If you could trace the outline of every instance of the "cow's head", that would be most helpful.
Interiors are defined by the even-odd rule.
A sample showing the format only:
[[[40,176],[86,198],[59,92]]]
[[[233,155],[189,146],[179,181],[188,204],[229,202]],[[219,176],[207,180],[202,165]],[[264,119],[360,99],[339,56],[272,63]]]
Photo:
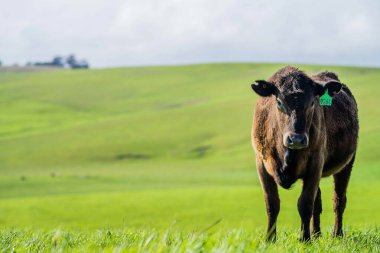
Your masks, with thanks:
[[[341,90],[342,84],[337,81],[331,81],[323,83],[317,83],[301,71],[297,69],[292,69],[293,71],[280,75],[275,76],[268,81],[260,80],[251,85],[252,89],[259,95],[263,97],[267,97],[274,96],[276,108],[272,108],[276,111],[278,124],[282,132],[283,140],[283,144],[286,148],[293,149],[300,149],[307,148],[309,144],[309,132],[314,112],[315,107],[319,106],[319,96],[323,95],[327,89],[330,96],[333,96]],[[274,105],[275,103],[268,103]]]

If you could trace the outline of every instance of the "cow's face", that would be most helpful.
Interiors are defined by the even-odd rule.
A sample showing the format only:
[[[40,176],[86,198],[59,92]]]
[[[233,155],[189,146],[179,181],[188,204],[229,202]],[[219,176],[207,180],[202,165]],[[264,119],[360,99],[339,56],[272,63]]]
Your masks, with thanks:
[[[329,93],[332,97],[341,90],[342,84],[336,81],[331,81],[324,84],[320,84],[315,82],[307,76],[295,76],[289,75],[277,83],[273,83],[261,80],[251,85],[253,90],[259,95],[265,97],[274,96],[276,108],[273,108],[276,112],[278,124],[281,130],[283,139],[283,144],[286,148],[293,149],[303,149],[308,147],[309,143],[309,133],[314,113],[315,106],[319,106],[319,96],[323,95],[327,88]]]

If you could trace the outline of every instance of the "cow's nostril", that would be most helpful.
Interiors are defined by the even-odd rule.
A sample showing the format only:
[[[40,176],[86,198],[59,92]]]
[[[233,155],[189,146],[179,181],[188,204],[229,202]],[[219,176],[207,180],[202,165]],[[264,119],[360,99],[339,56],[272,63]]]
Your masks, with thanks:
[[[288,145],[292,145],[293,143],[291,136],[288,136],[287,139],[287,143]]]

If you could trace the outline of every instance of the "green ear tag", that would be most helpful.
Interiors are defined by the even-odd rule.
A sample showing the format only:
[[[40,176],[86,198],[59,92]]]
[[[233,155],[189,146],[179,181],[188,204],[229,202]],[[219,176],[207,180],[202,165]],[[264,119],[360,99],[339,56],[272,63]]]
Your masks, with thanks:
[[[320,105],[325,106],[331,106],[332,102],[332,98],[328,93],[328,89],[326,89],[325,93],[320,98]]]

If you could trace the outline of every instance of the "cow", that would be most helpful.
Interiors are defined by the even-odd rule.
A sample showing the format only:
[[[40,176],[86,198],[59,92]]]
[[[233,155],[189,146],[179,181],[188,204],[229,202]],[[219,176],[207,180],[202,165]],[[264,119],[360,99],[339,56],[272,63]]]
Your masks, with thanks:
[[[346,191],[355,158],[359,128],[357,104],[354,97],[346,85],[341,82],[335,73],[326,71],[313,76],[309,75],[295,67],[287,66],[274,73],[267,81],[259,80],[251,85],[252,89],[260,96],[255,108],[252,131],[252,143],[256,156],[256,166],[265,199],[268,221],[266,237],[267,241],[276,241],[276,223],[280,208],[280,201],[278,191],[278,185],[288,190],[299,179],[303,180],[302,192],[298,200],[297,206],[301,221],[301,230],[300,241],[309,241],[311,237],[316,238],[321,234],[320,225],[320,215],[322,211],[321,191],[319,185],[321,177],[334,176],[334,195],[333,199],[335,218],[333,237],[343,236],[342,225],[343,214],[346,204]],[[320,105],[320,97],[328,95],[332,98],[331,106]]]

